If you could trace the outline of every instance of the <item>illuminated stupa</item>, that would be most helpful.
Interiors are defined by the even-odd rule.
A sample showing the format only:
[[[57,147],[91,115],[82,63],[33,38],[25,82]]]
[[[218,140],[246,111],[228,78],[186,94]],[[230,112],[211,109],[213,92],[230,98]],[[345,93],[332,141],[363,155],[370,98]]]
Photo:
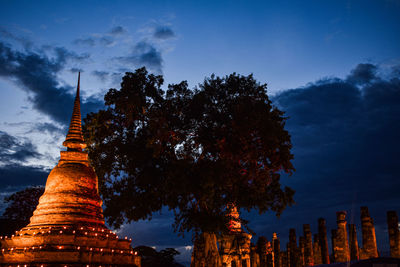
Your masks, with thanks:
[[[44,194],[40,198],[39,203],[28,225],[10,237],[2,237],[0,241],[1,245],[0,264],[8,266],[134,266],[140,266],[140,257],[135,254],[130,244],[132,239],[119,237],[105,226],[101,201],[98,190],[98,179],[88,160],[88,154],[83,150],[86,146],[82,134],[79,92],[80,88],[80,75],[79,73],[77,90],[70,127],[63,146],[67,147],[67,151],[61,151],[61,157],[57,165],[50,173],[47,180]]]

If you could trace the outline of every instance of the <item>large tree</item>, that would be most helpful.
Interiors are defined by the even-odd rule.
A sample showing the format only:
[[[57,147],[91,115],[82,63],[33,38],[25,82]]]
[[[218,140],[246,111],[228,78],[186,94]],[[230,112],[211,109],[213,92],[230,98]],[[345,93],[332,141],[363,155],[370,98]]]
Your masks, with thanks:
[[[7,206],[0,220],[0,228],[3,235],[9,234],[13,234],[17,230],[29,224],[31,217],[39,202],[40,195],[43,195],[45,188],[42,186],[31,186],[19,191],[14,193],[4,199],[4,204]]]
[[[280,179],[282,172],[291,173],[294,169],[291,163],[292,158],[290,135],[284,128],[286,118],[282,112],[273,106],[267,95],[266,84],[259,84],[252,75],[244,76],[235,73],[221,78],[213,75],[191,91],[186,82],[169,85],[166,91],[162,91],[163,77],[148,73],[144,67],[132,73],[128,72],[123,78],[120,89],[110,89],[105,96],[106,109],[88,115],[85,120],[85,136],[88,143],[89,156],[101,181],[100,186],[106,206],[105,214],[112,225],[117,226],[126,221],[150,218],[152,213],[166,206],[175,211],[175,229],[181,232],[192,230],[218,232],[225,228],[226,220],[225,211],[227,203],[233,203],[239,208],[248,210],[256,209],[261,213],[271,210],[279,215],[286,206],[292,204],[294,191],[287,187],[281,188]]]

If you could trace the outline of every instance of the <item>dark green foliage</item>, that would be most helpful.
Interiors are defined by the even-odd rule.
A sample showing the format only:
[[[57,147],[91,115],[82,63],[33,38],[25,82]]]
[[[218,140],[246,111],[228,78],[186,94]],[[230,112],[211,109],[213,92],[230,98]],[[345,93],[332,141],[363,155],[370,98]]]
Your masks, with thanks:
[[[154,249],[150,247],[144,246],[139,246],[134,248],[134,251],[138,252],[138,255],[141,256],[141,266],[144,267],[179,267],[184,266],[180,264],[175,262],[174,257],[179,254],[181,254],[179,252],[172,248],[167,248],[158,252]]]
[[[251,75],[245,76],[234,74],[221,78],[213,75],[193,90],[189,90],[186,82],[170,85],[165,93],[160,89],[164,78],[147,73],[144,67],[133,73],[126,73],[121,84],[121,90],[110,89],[105,98],[107,109],[89,114],[85,120],[85,137],[88,143],[89,155],[101,182],[100,188],[106,205],[105,214],[112,225],[119,226],[126,218],[128,221],[149,218],[153,212],[167,206],[175,212],[175,229],[181,232],[192,230],[218,232],[225,228],[226,220],[224,215],[226,203],[234,203],[240,208],[248,210],[255,208],[261,213],[271,210],[279,215],[286,206],[292,204],[294,191],[286,187],[282,189],[280,183],[280,175],[282,171],[289,173],[293,172],[290,136],[284,128],[285,120],[283,112],[272,106],[266,92],[266,85],[258,83]]]
[[[40,196],[44,194],[44,187],[40,186],[33,186],[17,192],[5,198],[4,202],[8,205],[4,212],[2,216],[1,224],[4,224],[6,229],[3,234],[9,234],[29,224],[31,217],[38,204]]]

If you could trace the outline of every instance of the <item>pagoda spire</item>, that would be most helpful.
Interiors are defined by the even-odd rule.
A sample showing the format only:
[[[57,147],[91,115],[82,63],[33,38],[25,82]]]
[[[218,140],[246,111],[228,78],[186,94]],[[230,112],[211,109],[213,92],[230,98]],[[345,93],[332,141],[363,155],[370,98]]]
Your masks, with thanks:
[[[83,138],[81,121],[80,102],[80,71],[78,75],[78,80],[76,96],[75,98],[72,116],[69,128],[68,133],[64,142],[63,141],[63,146],[67,147],[67,151],[82,151],[86,146],[86,145]]]

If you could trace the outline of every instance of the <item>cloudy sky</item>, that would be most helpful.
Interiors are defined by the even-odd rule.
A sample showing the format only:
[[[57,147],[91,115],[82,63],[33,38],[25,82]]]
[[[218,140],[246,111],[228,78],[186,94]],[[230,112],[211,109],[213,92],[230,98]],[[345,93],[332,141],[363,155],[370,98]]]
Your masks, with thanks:
[[[269,240],[274,231],[285,241],[291,226],[302,234],[302,223],[309,223],[315,233],[318,217],[325,217],[331,230],[335,225],[335,211],[347,209],[349,220],[359,225],[359,206],[368,206],[376,224],[378,244],[381,250],[388,250],[386,226],[386,210],[395,210],[400,214],[400,162],[399,158],[400,112],[400,0],[354,1],[329,0],[303,1],[22,1],[0,0],[0,195],[4,196],[33,184],[44,184],[49,170],[56,164],[70,116],[78,71],[82,71],[81,82],[83,115],[103,107],[102,97],[110,87],[118,88],[123,73],[145,65],[152,73],[163,74],[167,84],[187,80],[192,88],[211,74],[224,75],[236,72],[245,75],[252,73],[259,82],[268,83],[269,93],[275,104],[284,111],[289,118],[286,126],[292,136],[295,174],[288,178],[283,178],[282,182],[296,190],[296,205],[287,209],[279,220],[271,214],[242,213],[258,236],[265,234]],[[124,226],[121,231],[132,236],[136,245],[144,244],[159,247],[179,247],[184,251],[184,247],[191,244],[189,236],[183,239],[173,234],[171,215],[165,212],[151,220]]]

